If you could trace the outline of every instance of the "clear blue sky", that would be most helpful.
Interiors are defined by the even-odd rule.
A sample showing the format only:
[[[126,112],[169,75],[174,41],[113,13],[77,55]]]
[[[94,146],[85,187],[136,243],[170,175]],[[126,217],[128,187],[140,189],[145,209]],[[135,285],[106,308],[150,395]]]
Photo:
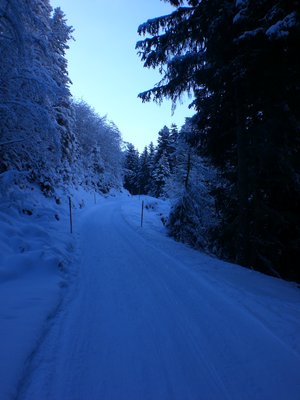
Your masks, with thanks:
[[[98,112],[101,116],[105,115],[117,125],[121,132],[124,140],[133,143],[140,151],[152,141],[156,141],[158,131],[165,125],[169,126],[174,122],[180,127],[184,122],[186,117],[190,116],[194,113],[186,106],[192,101],[188,98],[183,105],[178,104],[173,117],[171,111],[171,103],[166,101],[160,106],[154,103],[143,103],[137,97],[138,93],[147,90],[160,80],[159,72],[143,68],[142,63],[136,53],[135,44],[140,38],[137,33],[138,25],[149,19],[171,12],[174,8],[160,0],[132,0],[128,2],[123,0],[87,0],[83,1],[67,0],[49,0],[54,8],[58,6],[65,12],[69,24],[75,28],[74,36],[76,41],[71,43],[67,56],[69,63],[69,74],[73,84],[71,90],[75,98],[82,98]]]

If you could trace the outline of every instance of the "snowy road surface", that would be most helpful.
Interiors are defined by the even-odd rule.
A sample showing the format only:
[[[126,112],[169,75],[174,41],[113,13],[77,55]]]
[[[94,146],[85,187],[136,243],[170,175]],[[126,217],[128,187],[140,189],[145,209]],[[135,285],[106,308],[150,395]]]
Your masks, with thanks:
[[[223,400],[259,399],[264,400],[300,400],[300,359],[298,351],[291,344],[293,339],[285,340],[284,334],[280,335],[280,325],[286,320],[280,314],[280,303],[285,311],[289,301],[273,303],[263,292],[257,299],[249,290],[242,293],[242,289],[231,287],[230,282],[212,278],[225,266],[218,267],[220,261],[211,259],[155,233],[147,233],[147,225],[141,230],[137,224],[129,223],[125,207],[139,206],[137,199],[129,200],[108,200],[86,212],[82,218],[78,241],[80,245],[80,259],[78,277],[46,337],[40,347],[24,380],[18,397],[23,400]],[[245,287],[248,275],[251,283],[251,271],[244,271],[240,278]],[[268,282],[276,288],[277,280],[263,276],[268,291]],[[198,260],[198,269],[189,265],[189,254],[191,259]],[[293,309],[288,318],[293,318]],[[273,332],[272,324],[277,328]]]

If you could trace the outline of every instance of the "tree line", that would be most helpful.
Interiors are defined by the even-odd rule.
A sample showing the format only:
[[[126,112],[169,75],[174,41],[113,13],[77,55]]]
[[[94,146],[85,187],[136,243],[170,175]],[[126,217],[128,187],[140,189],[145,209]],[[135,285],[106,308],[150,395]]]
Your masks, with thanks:
[[[200,156],[196,150],[189,142],[190,138],[193,133],[194,125],[192,119],[187,118],[185,123],[179,131],[175,124],[169,128],[165,125],[158,133],[158,138],[156,147],[152,142],[140,154],[133,144],[128,143],[125,150],[123,162],[124,186],[130,193],[135,195],[140,194],[169,199],[172,205],[171,212],[166,222],[170,235],[180,241],[191,244],[200,249],[209,250],[209,230],[215,225],[217,216],[214,204],[214,199],[210,192],[213,183],[217,178],[216,170],[212,168],[204,157]]]
[[[163,78],[156,86],[138,95],[144,101],[170,99],[175,103],[186,92],[193,94],[195,114],[192,119],[193,129],[187,141],[197,154],[207,159],[219,178],[210,182],[209,194],[213,196],[216,214],[216,223],[208,229],[209,248],[222,258],[278,276],[299,280],[300,233],[299,136],[299,49],[299,1],[243,0],[165,0],[175,8],[171,14],[151,19],[139,26],[138,32],[146,37],[135,45],[145,68],[158,68]],[[188,203],[179,213],[185,222],[193,226],[196,222],[187,218],[188,208]]]

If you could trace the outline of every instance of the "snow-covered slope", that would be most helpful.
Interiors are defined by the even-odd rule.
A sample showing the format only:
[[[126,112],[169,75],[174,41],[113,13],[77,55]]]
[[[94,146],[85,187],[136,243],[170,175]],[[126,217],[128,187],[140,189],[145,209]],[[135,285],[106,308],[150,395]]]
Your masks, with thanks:
[[[77,256],[70,267],[76,277],[67,289],[59,311],[52,320],[48,332],[36,348],[24,374],[18,393],[18,399],[93,400],[168,400],[211,399],[216,400],[299,399],[300,391],[299,369],[300,365],[300,292],[295,284],[285,282],[208,257],[166,237],[160,215],[167,207],[167,203],[149,198],[143,198],[146,204],[144,226],[140,227],[141,199],[122,196],[100,200],[97,205],[86,207],[76,218],[76,240]]]
[[[15,171],[9,171],[0,176],[0,400],[16,398],[19,386],[23,378],[39,344],[50,329],[54,318],[59,310],[67,288],[74,279],[74,271],[72,267],[75,259],[74,245],[75,241],[74,236],[70,235],[68,195],[62,191],[58,192],[56,198],[45,198],[38,187],[29,184],[26,178],[26,174]],[[80,213],[82,205],[94,203],[94,194],[82,191],[74,190],[72,194],[76,225],[76,215]]]

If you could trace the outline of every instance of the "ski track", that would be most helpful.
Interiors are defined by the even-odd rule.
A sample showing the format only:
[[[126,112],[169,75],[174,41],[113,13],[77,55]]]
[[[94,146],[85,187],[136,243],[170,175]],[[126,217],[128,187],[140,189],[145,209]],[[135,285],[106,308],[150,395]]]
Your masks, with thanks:
[[[148,241],[123,218],[120,201],[114,200],[86,212],[82,220],[78,242],[80,246],[80,260],[76,284],[71,285],[55,322],[36,353],[18,398],[24,400],[226,400],[300,400],[300,357],[269,329],[252,313],[221,291],[204,275],[186,267],[179,257]]]

